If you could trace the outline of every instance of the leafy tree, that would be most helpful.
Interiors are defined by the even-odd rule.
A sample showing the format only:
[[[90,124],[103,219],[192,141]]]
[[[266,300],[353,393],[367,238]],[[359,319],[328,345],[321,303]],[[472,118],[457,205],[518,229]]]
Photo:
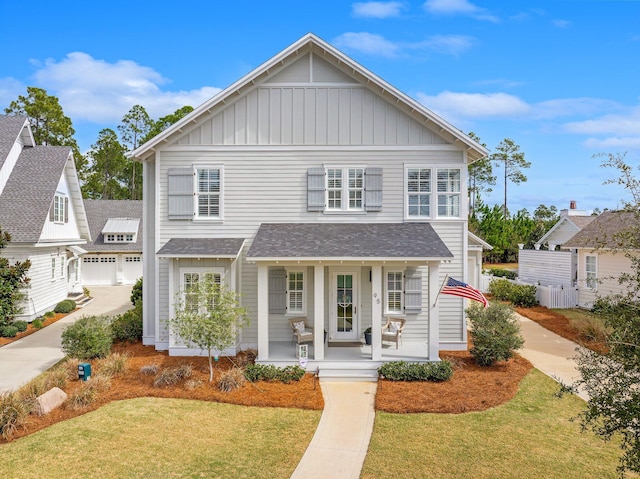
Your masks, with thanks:
[[[142,106],[138,105],[134,105],[128,113],[122,118],[122,122],[118,127],[123,145],[129,150],[134,150],[142,143],[142,139],[148,134],[153,125],[153,121]],[[129,192],[129,199],[137,200],[142,198],[142,165],[138,162],[127,158],[126,167],[127,171],[125,175],[127,179]]]
[[[82,188],[84,197],[94,199],[126,199],[129,195],[123,179],[123,174],[126,170],[125,148],[119,142],[116,133],[112,130],[107,128],[102,130],[96,143],[92,145],[92,149],[88,155],[92,160],[90,172],[85,183]]]
[[[507,199],[507,190],[508,182],[519,184],[527,181],[527,177],[522,173],[522,169],[531,167],[531,163],[526,161],[524,152],[520,151],[520,146],[516,144],[513,140],[506,138],[496,147],[496,152],[491,155],[491,159],[497,163],[502,165],[504,170],[504,203],[503,207],[505,216],[508,216]]]
[[[468,191],[470,202],[470,212],[472,215],[476,206],[476,202],[480,196],[480,193],[484,191],[489,192],[493,191],[491,187],[496,184],[496,177],[493,173],[493,166],[490,157],[485,157],[468,165]],[[484,146],[486,146],[474,132],[469,132],[468,136]]]
[[[210,376],[209,380],[213,382],[213,369],[212,354],[214,350],[221,352],[235,344],[238,329],[249,324],[249,319],[246,310],[240,306],[236,293],[219,284],[214,281],[213,275],[208,274],[203,276],[197,281],[178,293],[176,300],[175,316],[170,321],[170,327],[174,333],[187,343],[191,343],[200,348],[207,351]]]
[[[167,128],[175,123],[185,116],[193,111],[193,107],[188,105],[182,107],[178,109],[173,113],[165,116],[154,122],[153,123],[150,129],[140,143],[143,144],[151,139],[156,136]]]
[[[14,320],[15,316],[21,312],[21,302],[24,297],[24,293],[20,289],[28,286],[30,280],[26,275],[32,263],[28,260],[21,262],[17,262],[11,265],[8,259],[0,256],[0,327],[7,326]],[[10,234],[0,228],[0,251],[5,248],[11,240]]]

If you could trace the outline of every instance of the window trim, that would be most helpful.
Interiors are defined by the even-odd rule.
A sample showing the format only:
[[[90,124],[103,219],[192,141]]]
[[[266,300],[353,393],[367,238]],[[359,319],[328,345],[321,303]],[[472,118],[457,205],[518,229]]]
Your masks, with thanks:
[[[193,221],[222,222],[224,218],[224,165],[220,164],[192,164],[193,172]],[[218,199],[218,216],[201,216],[199,213],[198,201],[201,193],[198,190],[198,170],[218,170],[219,174],[219,192],[217,193]]]
[[[404,310],[404,271],[401,269],[390,269],[385,272],[385,282],[384,286],[385,302],[384,309],[385,307],[385,315],[393,315],[397,314],[399,315],[403,314]],[[390,300],[388,295],[392,292],[400,292],[400,309],[396,310],[391,310],[389,306]],[[389,274],[400,275],[399,282],[400,290],[389,290]],[[397,282],[397,278],[393,280]]]
[[[306,268],[285,268],[286,276],[286,310],[285,315],[306,315],[307,307],[307,289],[306,285],[307,279]],[[302,306],[300,310],[295,310],[291,309],[291,300],[290,279],[290,275],[294,273],[298,273],[302,274],[302,289],[295,291],[300,291],[302,296],[301,300]]]
[[[461,168],[454,168],[449,167],[445,168],[435,168],[436,172],[435,184],[436,188],[436,214],[437,218],[461,218],[461,212],[462,178]],[[441,171],[445,171],[449,172],[453,170],[459,173],[458,184],[458,191],[445,191],[441,192],[438,187],[440,180],[439,175]],[[458,215],[449,215],[448,211],[453,207],[448,200],[452,198],[457,198],[457,203]],[[447,198],[446,205],[441,205],[440,200],[441,196]],[[440,210],[441,206],[447,210],[447,214],[440,214]],[[448,187],[451,180],[448,173],[446,181]]]
[[[422,164],[404,163],[403,189],[404,207],[404,219],[407,221],[445,220],[460,220],[466,218],[465,204],[463,200],[463,194],[466,183],[465,170],[462,166],[437,164],[429,165]],[[438,172],[444,170],[458,170],[460,175],[458,192],[438,192]],[[409,192],[409,170],[429,170],[430,174],[430,178],[429,182],[430,188],[430,192]],[[428,215],[410,215],[409,198],[411,194],[425,195],[429,195],[429,200],[428,205],[429,211]],[[448,197],[455,196],[459,197],[458,204],[458,216],[439,215],[439,198],[444,195]],[[448,204],[446,208],[451,208]]]
[[[598,284],[598,268],[597,255],[591,254],[587,254],[585,257],[585,286],[590,289],[596,291]],[[594,271],[589,271],[588,267],[590,258],[593,258],[593,263]],[[588,278],[591,272],[594,276],[593,278]]]
[[[57,192],[54,196],[53,211],[53,222],[57,224],[64,224],[66,215],[65,210],[66,197],[63,193]]]
[[[332,214],[349,213],[366,213],[365,206],[365,199],[366,165],[354,165],[350,166],[338,165],[324,165],[325,173],[325,204],[324,213]],[[339,190],[333,188],[329,188],[329,170],[339,170],[341,173],[341,186]],[[340,191],[340,200],[341,204],[340,208],[333,208],[328,205],[330,204],[329,195],[330,191]],[[360,175],[361,187],[350,188],[350,176],[351,170],[360,171]],[[351,196],[351,192],[360,192],[360,208],[350,208]]]
[[[186,304],[186,298],[184,285],[185,285],[184,279],[184,275],[188,273],[192,274],[197,273],[201,275],[209,273],[220,276],[220,285],[226,285],[225,276],[225,268],[221,267],[191,267],[185,266],[179,268],[179,289],[182,302]]]
[[[419,220],[430,219],[434,216],[432,214],[433,208],[433,197],[434,193],[433,182],[433,167],[429,167],[421,165],[405,165],[404,172],[404,194],[405,214],[405,218],[411,220]],[[418,175],[420,175],[420,170],[428,170],[430,175],[429,182],[429,186],[430,188],[428,192],[417,192],[419,198],[423,195],[429,195],[429,200],[428,205],[429,211],[429,215],[411,215],[409,211],[410,210],[409,199],[411,195],[409,191],[409,179],[408,175],[410,170],[419,170]]]

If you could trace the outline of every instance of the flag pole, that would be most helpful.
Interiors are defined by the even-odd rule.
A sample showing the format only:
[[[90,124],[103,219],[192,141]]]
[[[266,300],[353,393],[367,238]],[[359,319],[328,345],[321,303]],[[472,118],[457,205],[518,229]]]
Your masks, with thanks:
[[[442,284],[436,297],[433,304],[433,307],[435,307],[440,294],[444,287],[450,275],[446,274]]]

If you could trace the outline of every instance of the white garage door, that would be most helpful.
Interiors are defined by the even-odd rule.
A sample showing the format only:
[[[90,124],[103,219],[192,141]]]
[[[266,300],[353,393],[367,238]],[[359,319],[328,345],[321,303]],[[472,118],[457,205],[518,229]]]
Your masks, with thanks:
[[[143,270],[142,267],[142,255],[125,255],[124,262],[123,270],[124,276],[124,284],[134,284],[138,278],[142,277]]]
[[[83,285],[116,285],[116,280],[117,262],[116,256],[96,255],[88,255],[83,257],[82,272],[82,279]]]

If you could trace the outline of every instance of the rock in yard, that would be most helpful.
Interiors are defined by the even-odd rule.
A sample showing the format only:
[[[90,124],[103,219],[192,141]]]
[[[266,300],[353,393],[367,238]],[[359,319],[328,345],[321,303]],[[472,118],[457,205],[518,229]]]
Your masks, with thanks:
[[[35,412],[41,416],[48,414],[54,409],[62,405],[67,398],[67,395],[61,388],[55,387],[36,398],[36,405]]]

